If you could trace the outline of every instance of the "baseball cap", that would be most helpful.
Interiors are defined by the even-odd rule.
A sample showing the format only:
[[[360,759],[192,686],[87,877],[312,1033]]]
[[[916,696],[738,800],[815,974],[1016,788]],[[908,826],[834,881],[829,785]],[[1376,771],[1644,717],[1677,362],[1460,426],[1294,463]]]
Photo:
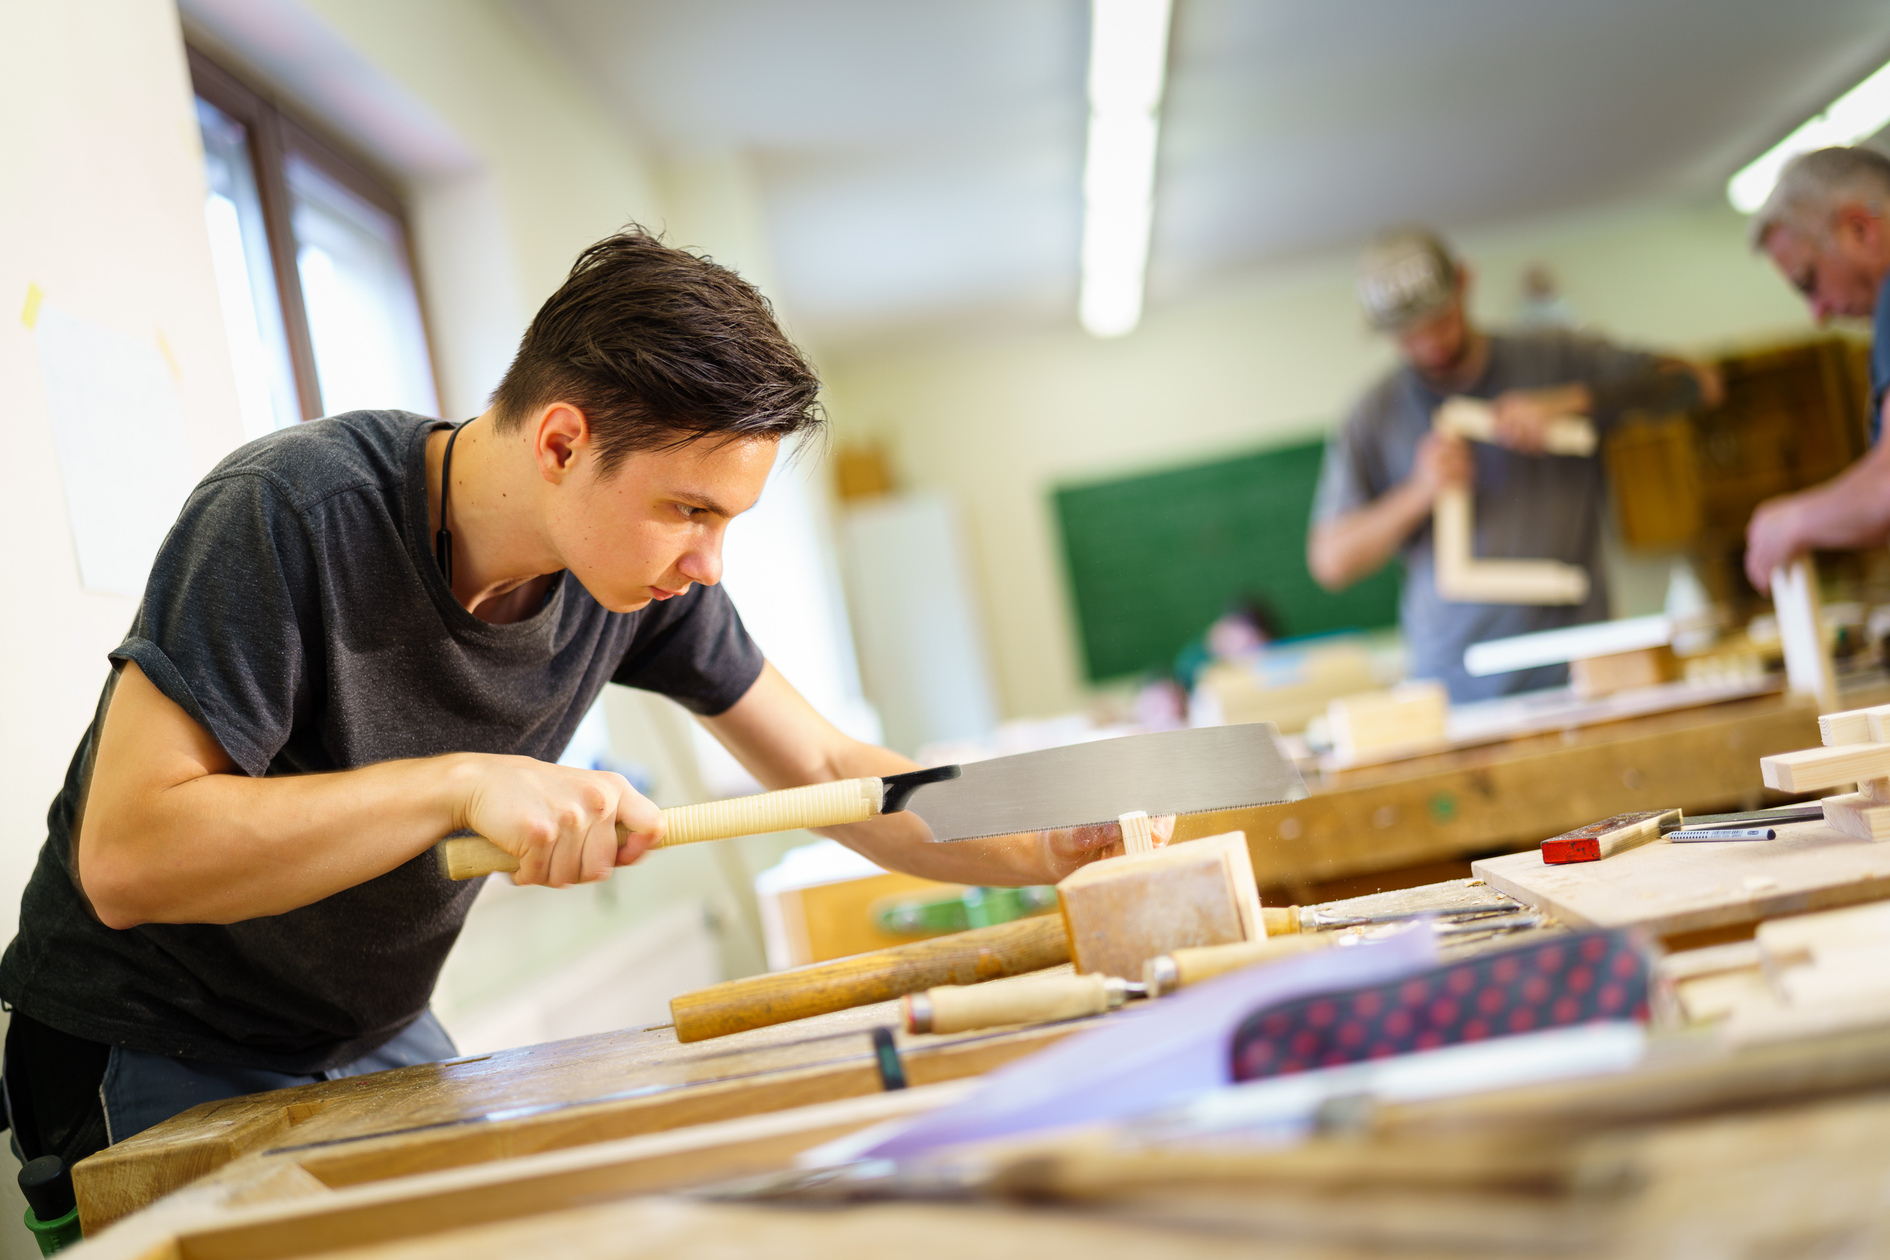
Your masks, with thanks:
[[[1381,330],[1397,330],[1442,309],[1454,296],[1457,265],[1445,243],[1434,233],[1422,227],[1400,227],[1381,234],[1371,242],[1358,260],[1357,292],[1371,325]]]

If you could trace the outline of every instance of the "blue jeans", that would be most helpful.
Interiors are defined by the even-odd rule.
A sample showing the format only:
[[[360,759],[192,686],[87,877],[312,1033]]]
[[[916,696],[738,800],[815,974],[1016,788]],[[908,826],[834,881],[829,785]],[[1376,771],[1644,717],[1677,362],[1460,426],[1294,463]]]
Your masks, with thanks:
[[[457,1052],[448,1034],[429,1009],[392,1040],[360,1059],[322,1073],[298,1074],[229,1066],[113,1046],[100,1088],[108,1138],[114,1144],[204,1102],[316,1082],[337,1079],[457,1057]]]

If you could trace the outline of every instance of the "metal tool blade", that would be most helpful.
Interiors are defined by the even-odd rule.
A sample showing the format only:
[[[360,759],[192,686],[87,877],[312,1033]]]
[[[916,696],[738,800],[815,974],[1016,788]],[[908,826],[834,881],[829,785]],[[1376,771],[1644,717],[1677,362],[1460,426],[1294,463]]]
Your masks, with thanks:
[[[917,788],[907,808],[925,821],[938,842],[1113,822],[1122,814],[1140,810],[1152,816],[1207,812],[1303,799],[1308,793],[1273,723],[1254,723],[1118,737],[963,764],[960,778]]]

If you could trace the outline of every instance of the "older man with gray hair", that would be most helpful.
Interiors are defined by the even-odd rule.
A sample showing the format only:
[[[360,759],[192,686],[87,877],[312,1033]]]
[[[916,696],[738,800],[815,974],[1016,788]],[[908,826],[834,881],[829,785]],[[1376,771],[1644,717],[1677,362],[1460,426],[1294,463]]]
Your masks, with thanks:
[[[1762,503],[1749,522],[1745,568],[1755,588],[1767,592],[1773,570],[1810,549],[1861,549],[1890,541],[1890,453],[1880,438],[1890,371],[1890,241],[1890,158],[1872,149],[1832,147],[1800,155],[1785,167],[1774,190],[1752,220],[1750,234],[1754,247],[1768,253],[1788,282],[1803,295],[1820,325],[1835,316],[1872,317],[1870,451],[1856,463],[1826,484]]]

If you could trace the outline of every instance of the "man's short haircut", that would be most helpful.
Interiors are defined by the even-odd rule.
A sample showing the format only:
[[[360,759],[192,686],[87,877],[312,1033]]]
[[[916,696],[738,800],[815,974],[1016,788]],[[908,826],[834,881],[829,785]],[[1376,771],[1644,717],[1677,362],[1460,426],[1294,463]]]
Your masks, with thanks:
[[[1890,157],[1866,147],[1831,147],[1800,154],[1785,165],[1770,195],[1750,220],[1749,239],[1755,249],[1763,249],[1772,230],[1783,227],[1800,236],[1818,238],[1829,228],[1834,211],[1847,202],[1859,203],[1880,217],[1890,205]]]
[[[515,428],[540,406],[565,401],[584,412],[597,444],[600,468],[607,473],[634,451],[672,449],[695,439],[783,438],[819,427],[824,415],[817,400],[819,382],[801,354],[779,328],[769,301],[736,273],[712,261],[666,245],[635,224],[583,251],[560,288],[539,308],[492,400],[501,432]]]

